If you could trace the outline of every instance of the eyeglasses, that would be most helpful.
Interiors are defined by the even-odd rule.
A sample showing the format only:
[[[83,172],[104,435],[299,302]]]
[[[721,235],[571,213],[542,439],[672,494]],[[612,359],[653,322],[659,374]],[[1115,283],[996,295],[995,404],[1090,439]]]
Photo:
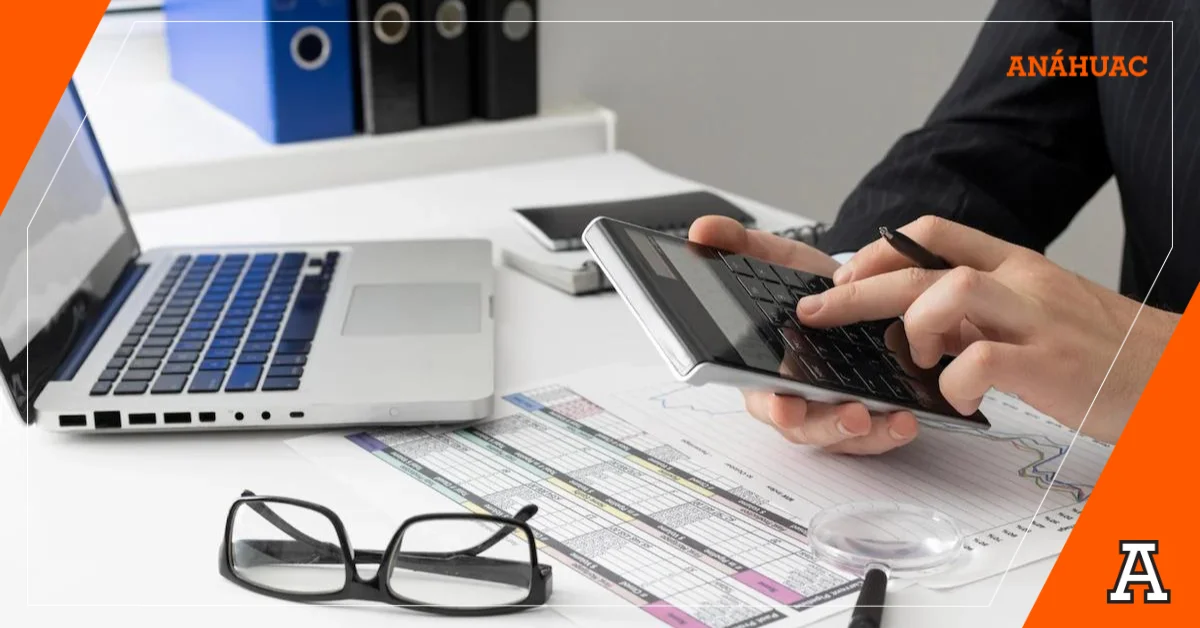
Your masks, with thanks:
[[[282,497],[264,497],[246,490],[230,509],[221,548],[219,568],[221,575],[242,587],[272,597],[301,602],[349,600],[375,601],[445,615],[474,616],[510,613],[545,604],[552,591],[552,568],[538,563],[534,534],[526,522],[538,511],[535,505],[525,506],[511,518],[469,513],[429,514],[412,517],[402,524],[384,550],[352,550],[342,520],[328,508],[311,502]],[[358,565],[378,565],[378,571],[369,578],[360,577]]]

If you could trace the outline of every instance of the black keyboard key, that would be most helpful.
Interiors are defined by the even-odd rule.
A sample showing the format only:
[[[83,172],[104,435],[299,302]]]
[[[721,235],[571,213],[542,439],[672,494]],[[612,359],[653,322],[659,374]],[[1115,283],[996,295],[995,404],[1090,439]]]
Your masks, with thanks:
[[[233,358],[237,350],[233,348],[211,348],[205,355],[205,359],[229,359]]]
[[[300,366],[271,366],[267,373],[267,378],[277,378],[292,377],[297,378],[303,375],[304,368]]]
[[[132,369],[125,372],[125,377],[120,378],[122,382],[148,382],[154,378],[155,369]]]
[[[135,324],[135,325],[131,327],[128,333],[131,335],[141,335],[145,333],[148,327],[148,325]]]
[[[164,317],[186,317],[190,312],[190,308],[165,308],[162,313]]]
[[[190,374],[193,369],[193,365],[190,363],[169,363],[162,368],[162,373],[167,375],[176,374]]]
[[[189,352],[194,351],[201,351],[204,347],[204,341],[183,341],[178,343],[174,348],[178,351],[185,351]]]
[[[741,256],[732,254],[723,254],[722,258],[731,271],[743,275],[750,276],[754,276],[754,272],[751,268]]]
[[[809,333],[804,333],[805,339],[815,354],[824,360],[842,360],[843,356],[833,343],[817,334]]]
[[[140,350],[137,355],[137,359],[161,359],[167,354],[167,348],[163,347],[148,347]]]
[[[171,346],[174,341],[173,337],[165,336],[151,336],[153,337],[148,337],[142,346],[145,347],[163,348]]]
[[[172,337],[179,333],[179,326],[157,326],[150,332],[150,336],[167,337]]]
[[[193,351],[174,351],[167,362],[176,363],[195,363],[199,358],[199,352]]]
[[[765,281],[779,282],[780,280],[769,264],[752,258],[747,258],[746,261],[753,271],[755,276]]]
[[[272,363],[272,366],[304,366],[307,361],[307,357],[303,355],[276,355]]]
[[[289,391],[298,389],[300,384],[300,379],[295,377],[275,378],[268,377],[263,381],[262,391]]]
[[[227,359],[206,359],[202,361],[201,360],[199,370],[202,371],[224,371],[228,369],[231,361]]]
[[[263,367],[255,365],[238,365],[233,368],[224,389],[227,392],[239,392],[252,391],[256,390],[263,371]]]
[[[157,326],[170,327],[176,327],[181,326],[184,322],[184,317],[164,316],[157,321]]]
[[[893,374],[885,374],[879,376],[882,381],[887,384],[893,397],[901,401],[910,403],[915,401],[915,398],[909,387],[905,382],[903,378]]]
[[[157,368],[161,362],[161,360],[157,358],[139,358],[131,361],[129,364],[129,369],[146,369],[153,370]]]
[[[764,282],[764,285],[774,298],[776,302],[782,306],[794,309],[797,301],[786,287],[781,284],[769,282]]]
[[[853,390],[864,391],[868,390],[852,366],[845,364],[841,364],[832,362],[825,365],[835,375],[843,386]]]
[[[131,356],[133,352],[134,348],[130,346],[121,346],[114,352],[114,357],[123,358],[127,358]]]
[[[140,342],[141,338],[141,334],[129,334],[124,338],[122,342],[122,346],[136,346]]]
[[[804,295],[813,294],[812,290],[810,286],[810,281],[815,275],[789,269],[778,268],[778,275],[785,284]]]
[[[311,342],[293,341],[281,341],[276,352],[281,355],[292,354],[307,355],[310,351],[312,346]],[[264,350],[269,351],[269,346]],[[246,350],[250,350],[249,345]]]
[[[319,277],[311,276],[307,276],[301,282],[300,287],[300,291],[304,293],[318,292],[321,293],[327,292],[329,286],[327,281]]]
[[[120,375],[120,369],[105,369],[99,378],[99,381],[113,381],[117,379]]]
[[[151,394],[176,394],[182,392],[187,382],[187,375],[175,374],[168,375],[164,374],[156,380],[151,390]]]
[[[150,307],[159,308],[165,301],[165,297],[154,296],[147,302],[147,306]]]
[[[136,325],[148,325],[154,321],[154,314],[142,314],[136,321]]]
[[[201,371],[196,374],[188,390],[189,393],[205,393],[216,392],[220,390],[225,378],[225,372],[218,370],[212,371]]]
[[[773,303],[759,302],[757,304],[768,320],[777,325],[790,321],[787,310]]]
[[[189,289],[187,290],[179,290],[174,293],[174,300],[189,299],[196,299],[199,295],[199,289]]]
[[[100,396],[107,395],[111,389],[113,382],[109,381],[99,381],[90,389],[90,396]]]
[[[112,358],[108,363],[106,367],[108,369],[115,369],[119,370],[124,368],[127,362],[125,358]]]
[[[827,384],[839,381],[836,375],[829,371],[827,364],[820,361],[809,358],[800,357],[798,360],[803,366],[810,380],[815,383],[822,383]]]
[[[265,364],[268,356],[266,353],[247,353],[243,352],[238,358],[238,364]]]
[[[116,395],[131,395],[144,394],[148,386],[148,381],[132,381],[124,380],[118,384],[113,392]]]
[[[749,294],[756,299],[772,302],[774,301],[769,290],[767,290],[763,283],[759,280],[747,277],[739,277],[738,278]]]

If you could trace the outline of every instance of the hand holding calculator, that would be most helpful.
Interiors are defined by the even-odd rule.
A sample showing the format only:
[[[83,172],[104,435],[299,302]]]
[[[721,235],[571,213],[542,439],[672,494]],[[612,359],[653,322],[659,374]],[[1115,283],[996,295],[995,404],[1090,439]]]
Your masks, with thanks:
[[[780,266],[606,218],[595,220],[584,233],[584,242],[679,379],[694,384],[717,383],[796,396],[823,403],[862,402],[871,412],[911,411],[918,419],[988,427],[981,413],[962,417],[941,395],[938,388],[939,367],[922,370],[911,361],[901,320],[864,322],[824,330],[805,326],[794,316],[797,299],[825,291],[834,285],[827,277],[805,270]]]

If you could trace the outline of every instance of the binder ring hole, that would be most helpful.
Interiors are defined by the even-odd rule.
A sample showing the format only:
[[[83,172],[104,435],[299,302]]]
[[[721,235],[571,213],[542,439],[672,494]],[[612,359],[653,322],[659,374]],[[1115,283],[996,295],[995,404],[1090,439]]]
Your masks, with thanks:
[[[381,6],[375,14],[373,27],[376,38],[384,44],[393,45],[399,44],[406,38],[411,28],[410,14],[405,6],[396,2],[390,2]]]
[[[525,0],[515,0],[506,6],[502,19],[502,31],[506,38],[515,42],[525,39],[533,30],[533,10],[530,4]]]
[[[310,26],[301,29],[295,33],[291,41],[291,54],[294,62],[302,69],[311,71],[319,69],[325,65],[331,55],[331,42],[329,36],[322,28],[315,26]]]
[[[466,31],[467,10],[463,0],[447,0],[438,7],[435,14],[436,22],[436,28],[440,35],[446,39],[454,39],[462,35]]]

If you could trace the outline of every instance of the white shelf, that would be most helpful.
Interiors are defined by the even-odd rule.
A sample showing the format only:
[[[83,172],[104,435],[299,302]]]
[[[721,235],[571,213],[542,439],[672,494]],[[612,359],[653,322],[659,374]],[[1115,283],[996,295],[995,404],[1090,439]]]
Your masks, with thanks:
[[[106,18],[77,69],[76,80],[98,138],[128,208],[134,212],[357,184],[452,171],[608,152],[613,149],[615,116],[605,108],[588,105],[547,111],[535,117],[495,122],[481,121],[379,136],[363,136],[281,145],[268,144],[247,127],[170,79],[161,23],[142,21],[161,19],[154,13],[140,16],[114,16]]]

